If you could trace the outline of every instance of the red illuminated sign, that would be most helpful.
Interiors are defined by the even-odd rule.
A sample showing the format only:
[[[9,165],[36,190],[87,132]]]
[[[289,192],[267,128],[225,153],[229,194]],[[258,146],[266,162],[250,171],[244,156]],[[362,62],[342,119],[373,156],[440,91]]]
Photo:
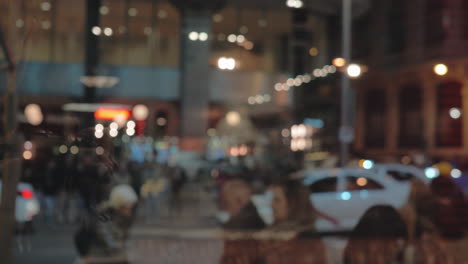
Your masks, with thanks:
[[[121,118],[127,120],[130,118],[130,111],[127,109],[107,108],[97,108],[99,109],[95,111],[94,116],[96,119],[103,120],[114,120],[117,118]]]

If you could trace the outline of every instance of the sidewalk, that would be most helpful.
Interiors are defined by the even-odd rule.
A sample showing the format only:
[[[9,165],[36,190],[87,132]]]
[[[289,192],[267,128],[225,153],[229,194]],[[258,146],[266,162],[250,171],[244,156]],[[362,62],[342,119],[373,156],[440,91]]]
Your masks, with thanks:
[[[138,211],[138,219],[136,225],[142,225],[146,227],[181,228],[210,228],[217,227],[217,221],[215,217],[217,210],[216,205],[211,193],[205,191],[199,186],[195,184],[187,184],[182,190],[180,194],[180,200],[178,206],[176,207],[171,204],[170,195],[164,199],[160,199],[153,215],[149,216],[145,215],[146,204],[143,200]]]

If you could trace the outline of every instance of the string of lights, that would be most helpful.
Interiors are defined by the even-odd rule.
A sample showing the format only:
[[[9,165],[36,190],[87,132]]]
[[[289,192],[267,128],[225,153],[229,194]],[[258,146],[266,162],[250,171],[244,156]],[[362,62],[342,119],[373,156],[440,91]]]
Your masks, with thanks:
[[[296,77],[292,77],[288,78],[285,82],[280,82],[276,83],[274,87],[277,92],[285,91],[289,91],[293,86],[299,87],[305,83],[309,83],[313,80],[326,77],[331,74],[337,73],[337,68],[333,65],[326,65],[321,68],[317,68],[313,70],[311,74],[307,73],[302,75],[297,75]],[[248,104],[253,105],[257,104],[261,104],[270,102],[272,97],[268,94],[261,95],[251,96],[248,98]]]
[[[280,82],[275,84],[275,89],[277,92],[284,91],[289,91],[291,87],[297,86],[296,87],[300,86],[304,83],[308,83],[318,78],[322,78],[326,77],[330,74],[332,74],[336,73],[336,67],[332,65],[326,65],[321,68],[316,68],[312,73],[312,74],[307,73],[302,75],[298,75],[294,78],[289,78],[284,82]]]

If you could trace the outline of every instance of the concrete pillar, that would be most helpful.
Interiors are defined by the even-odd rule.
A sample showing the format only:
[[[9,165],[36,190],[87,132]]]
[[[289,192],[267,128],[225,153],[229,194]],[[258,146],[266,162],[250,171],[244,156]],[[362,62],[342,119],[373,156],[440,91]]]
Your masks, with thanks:
[[[182,10],[181,51],[181,88],[181,124],[180,128],[181,142],[181,147],[183,150],[200,151],[204,150],[204,143],[208,122],[208,110],[210,93],[209,88],[210,71],[209,67],[211,30],[211,18],[212,12],[208,9],[193,9],[187,8]],[[204,33],[208,34],[209,38],[203,41],[199,39],[195,40],[188,39],[191,32]]]
[[[463,151],[464,153],[468,153],[468,102],[468,78],[465,78],[463,82],[462,92],[462,110],[463,128],[462,126],[463,132]]]
[[[365,146],[365,134],[366,130],[365,125],[365,96],[367,92],[367,89],[361,89],[356,92],[356,110],[355,129],[356,137],[355,135],[354,145],[354,149],[359,152],[364,150]]]
[[[424,127],[424,136],[426,144],[426,149],[430,152],[435,148],[436,144],[436,134],[435,136],[436,131],[437,113],[437,99],[436,82],[430,79],[423,79],[423,105]]]
[[[85,31],[84,35],[85,39],[85,67],[84,71],[86,76],[93,76],[97,74],[97,69],[99,62],[99,51],[98,47],[99,43],[99,38],[95,35],[92,32],[93,27],[100,25],[100,15],[99,10],[101,6],[101,0],[88,0],[86,3],[86,16]],[[96,99],[96,87],[84,87],[84,102],[94,102]]]

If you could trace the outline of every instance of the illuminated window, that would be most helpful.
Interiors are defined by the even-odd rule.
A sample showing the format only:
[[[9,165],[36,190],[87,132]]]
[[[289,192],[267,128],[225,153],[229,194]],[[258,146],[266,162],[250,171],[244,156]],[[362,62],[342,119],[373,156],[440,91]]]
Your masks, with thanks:
[[[437,146],[460,147],[462,144],[462,124],[463,126],[462,118],[454,118],[454,116],[451,112],[455,109],[461,112],[462,106],[462,96],[461,92],[462,86],[461,82],[452,81],[444,82],[438,85],[437,90],[437,113],[436,136]]]

